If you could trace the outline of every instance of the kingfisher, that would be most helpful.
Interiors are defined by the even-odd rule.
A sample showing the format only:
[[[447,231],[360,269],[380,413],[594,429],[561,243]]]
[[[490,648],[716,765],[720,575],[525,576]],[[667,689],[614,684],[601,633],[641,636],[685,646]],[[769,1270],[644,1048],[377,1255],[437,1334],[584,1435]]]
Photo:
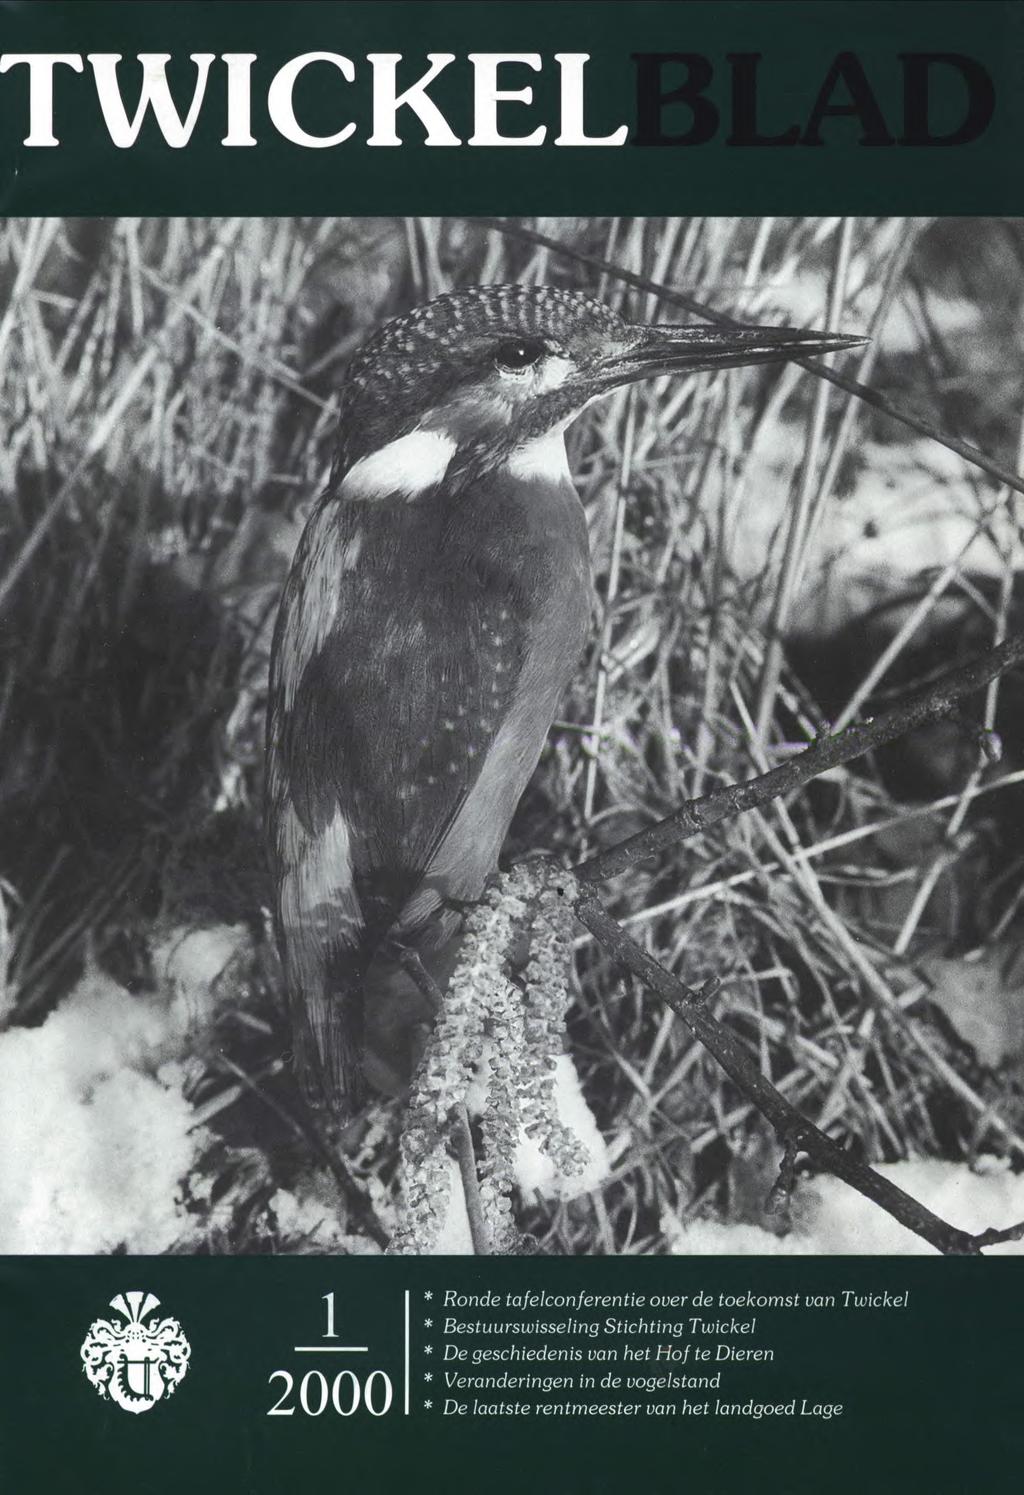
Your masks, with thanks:
[[[353,357],[342,390],[336,452],[328,484],[305,526],[282,596],[273,643],[268,704],[266,815],[277,929],[288,990],[297,1074],[308,1098],[343,1119],[363,1106],[372,1054],[399,1049],[408,1020],[394,1016],[398,952],[412,952],[436,992],[449,970],[464,906],[477,899],[496,868],[504,837],[587,639],[592,607],[587,523],[567,462],[564,431],[586,406],[617,389],[646,378],[823,354],[863,340],[791,328],[633,325],[600,301],[573,289],[510,284],[471,287],[445,294],[384,324]]]

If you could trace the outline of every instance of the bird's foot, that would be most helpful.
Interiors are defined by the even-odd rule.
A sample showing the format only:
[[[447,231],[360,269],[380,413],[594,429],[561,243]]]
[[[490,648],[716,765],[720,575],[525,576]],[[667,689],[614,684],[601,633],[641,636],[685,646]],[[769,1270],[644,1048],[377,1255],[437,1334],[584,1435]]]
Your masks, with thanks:
[[[443,992],[426,967],[417,951],[397,940],[393,940],[389,947],[400,967],[410,978],[417,989],[429,1004],[435,1016],[439,1015],[443,1007]]]
[[[440,903],[442,907],[464,916],[482,907],[486,902],[485,898],[467,899],[462,899],[452,895],[443,894],[440,898]]]

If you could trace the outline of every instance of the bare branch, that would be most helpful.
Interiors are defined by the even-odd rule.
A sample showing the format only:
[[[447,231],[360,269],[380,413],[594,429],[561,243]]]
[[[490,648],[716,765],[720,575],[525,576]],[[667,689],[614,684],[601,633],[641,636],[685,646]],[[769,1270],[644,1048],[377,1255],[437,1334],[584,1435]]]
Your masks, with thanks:
[[[1014,635],[970,663],[941,676],[930,688],[877,718],[869,718],[835,735],[822,737],[800,754],[764,774],[741,784],[727,786],[702,798],[684,803],[672,814],[573,869],[582,884],[609,878],[670,845],[690,838],[731,817],[796,790],[829,769],[852,760],[915,729],[949,714],[961,698],[982,689],[995,677],[1024,658],[1024,633]]]
[[[836,1175],[942,1253],[949,1255],[979,1255],[982,1247],[1004,1237],[999,1233],[973,1236],[952,1226],[872,1169],[849,1155],[812,1123],[802,1116],[763,1075],[741,1041],[701,1009],[703,1000],[637,945],[589,892],[583,892],[574,907],[578,918],[613,959],[635,975],[676,1013],[697,1040],[707,1048],[741,1090],[772,1125],[790,1160],[803,1153],[814,1170]]]

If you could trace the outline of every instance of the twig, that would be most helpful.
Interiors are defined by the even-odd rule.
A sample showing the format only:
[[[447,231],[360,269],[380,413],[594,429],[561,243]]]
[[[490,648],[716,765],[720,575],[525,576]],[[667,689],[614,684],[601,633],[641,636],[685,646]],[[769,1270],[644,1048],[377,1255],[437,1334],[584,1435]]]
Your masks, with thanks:
[[[1015,491],[1024,495],[1024,476],[1013,472],[972,445],[942,431],[931,422],[896,405],[885,396],[851,378],[836,372],[818,360],[791,360],[800,367],[853,395],[912,430],[937,442]],[[718,325],[739,328],[750,325],[716,310],[692,297],[644,276],[626,270],[612,262],[573,248],[559,240],[520,225],[489,217],[474,217],[468,221],[511,237],[542,245],[568,258],[587,265]]]
[[[667,846],[700,834],[722,821],[798,789],[827,770],[850,761],[898,737],[948,714],[958,700],[985,687],[992,679],[1024,657],[1024,632],[1014,635],[968,664],[944,674],[927,690],[881,716],[854,725],[839,734],[820,738],[803,752],[766,773],[741,784],[727,786],[699,799],[684,803],[670,815],[572,869],[582,883],[592,883],[616,875],[638,861],[646,859]]]
[[[701,999],[635,943],[589,892],[581,893],[574,912],[608,954],[643,982],[677,1014],[695,1038],[705,1046],[739,1088],[771,1124],[789,1155],[804,1154],[813,1168],[837,1176],[945,1255],[979,1255],[983,1244],[992,1244],[989,1231],[978,1237],[953,1227],[878,1173],[850,1156],[808,1119],[804,1118],[765,1077],[737,1038],[702,1010]]]
[[[333,1148],[311,1128],[300,1122],[304,1132],[331,1173],[351,1212],[354,1222],[361,1225],[369,1237],[386,1251],[391,1238],[378,1216],[369,1192],[356,1177],[339,1148]]]
[[[783,1157],[780,1163],[777,1177],[769,1193],[765,1206],[765,1213],[784,1217],[789,1215],[792,1193],[795,1186],[797,1163],[801,1154],[801,1149],[796,1138],[791,1136],[785,1140]]]
[[[471,1237],[475,1255],[491,1255],[488,1227],[484,1218],[480,1196],[475,1154],[467,1107],[464,1103],[452,1109],[452,1137],[461,1177]]]
[[[218,1067],[234,1075],[242,1087],[250,1092],[308,1143],[330,1172],[356,1223],[362,1226],[368,1236],[385,1250],[391,1238],[380,1220],[368,1192],[354,1174],[339,1148],[328,1143],[312,1120],[301,1114],[295,1114],[279,1102],[224,1052],[218,1054]]]
[[[1010,1242],[1014,1242],[1024,1239],[1024,1220],[1013,1226],[1001,1230],[989,1229],[983,1232],[975,1238],[977,1244],[980,1248]]]
[[[443,993],[416,951],[410,947],[396,943],[394,947],[398,963],[411,980],[430,1007],[436,1018],[443,1010],[444,1000]]]

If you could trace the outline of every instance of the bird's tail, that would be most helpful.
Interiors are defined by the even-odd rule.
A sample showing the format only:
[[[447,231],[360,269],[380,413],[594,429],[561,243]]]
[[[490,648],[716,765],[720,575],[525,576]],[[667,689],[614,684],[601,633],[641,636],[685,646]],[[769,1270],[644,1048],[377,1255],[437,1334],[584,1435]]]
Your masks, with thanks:
[[[348,950],[312,948],[310,940],[294,933],[285,935],[285,965],[290,1004],[296,1078],[307,1101],[316,1108],[324,1108],[340,1119],[350,1118],[367,1100],[364,1061],[365,963]]]
[[[331,940],[330,920],[307,917],[281,929],[291,1013],[296,1075],[306,1100],[342,1120],[352,1116],[366,1103],[368,1086],[393,1096],[405,1090],[436,1014],[426,996],[408,974],[391,943],[367,937],[356,949]],[[412,940],[430,981],[443,992],[456,961],[462,937],[450,928],[461,922],[457,917],[434,920],[429,941]]]

